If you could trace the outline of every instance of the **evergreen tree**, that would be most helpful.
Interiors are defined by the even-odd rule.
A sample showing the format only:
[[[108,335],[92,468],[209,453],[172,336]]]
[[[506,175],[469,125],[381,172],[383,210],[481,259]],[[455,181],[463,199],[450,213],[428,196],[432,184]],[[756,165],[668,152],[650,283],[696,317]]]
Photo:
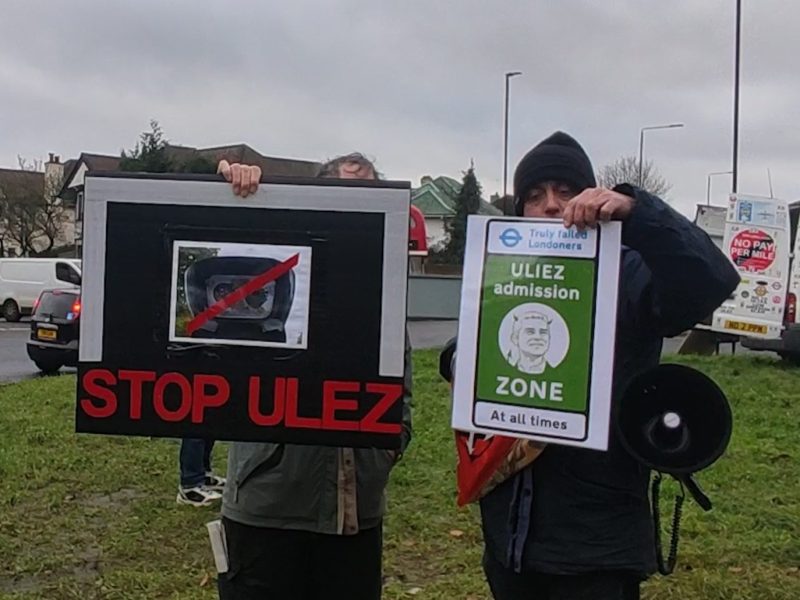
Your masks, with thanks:
[[[177,170],[181,172],[199,174],[215,174],[217,170],[217,164],[204,156],[196,155],[183,164]]]
[[[150,120],[150,131],[143,132],[134,149],[121,152],[120,170],[151,173],[165,173],[169,172],[203,174],[215,174],[217,165],[213,160],[194,151],[182,162],[175,161],[175,152],[166,139],[160,126],[156,120]]]
[[[474,173],[474,166],[472,166],[465,172],[462,181],[462,185],[456,200],[456,212],[452,219],[446,223],[447,243],[445,249],[446,262],[457,264],[463,263],[465,245],[466,241],[466,231],[467,219],[469,215],[477,214],[480,208],[481,196],[481,187]]]
[[[164,137],[161,128],[156,120],[151,120],[150,124],[151,130],[141,134],[140,139],[133,150],[121,152],[120,170],[153,173],[165,173],[173,171],[173,165],[167,153],[168,142]]]

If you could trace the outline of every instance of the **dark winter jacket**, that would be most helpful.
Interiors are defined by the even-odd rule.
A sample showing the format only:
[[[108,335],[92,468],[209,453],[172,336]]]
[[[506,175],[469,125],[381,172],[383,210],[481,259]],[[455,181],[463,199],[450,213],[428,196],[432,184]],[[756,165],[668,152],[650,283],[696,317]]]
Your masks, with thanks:
[[[644,575],[655,572],[654,530],[648,502],[649,471],[637,463],[621,446],[613,429],[607,453],[550,444],[531,465],[496,488],[481,501],[482,524],[487,551],[510,569],[559,574],[572,574],[602,570],[628,570]],[[658,198],[625,184],[616,190],[636,198],[634,209],[622,228],[623,249],[620,274],[612,407],[618,401],[633,377],[659,363],[663,337],[680,334],[711,313],[733,291],[740,280],[736,270],[705,233]]]

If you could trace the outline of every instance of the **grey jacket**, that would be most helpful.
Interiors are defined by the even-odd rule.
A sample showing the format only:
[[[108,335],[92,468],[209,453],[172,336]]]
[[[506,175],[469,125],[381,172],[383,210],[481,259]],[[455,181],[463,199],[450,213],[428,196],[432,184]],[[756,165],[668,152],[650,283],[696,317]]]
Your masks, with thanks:
[[[332,534],[351,534],[380,525],[385,509],[385,489],[391,469],[410,441],[412,432],[411,421],[411,400],[412,372],[410,346],[406,340],[403,410],[403,427],[400,453],[390,450],[370,448],[345,448],[289,444],[237,442],[231,444],[228,457],[227,483],[223,498],[222,515],[230,520],[251,526],[301,530]]]

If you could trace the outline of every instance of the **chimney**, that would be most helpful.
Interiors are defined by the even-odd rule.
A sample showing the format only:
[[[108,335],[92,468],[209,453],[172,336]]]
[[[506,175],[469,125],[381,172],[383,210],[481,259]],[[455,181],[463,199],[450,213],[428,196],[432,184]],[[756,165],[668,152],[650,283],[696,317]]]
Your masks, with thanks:
[[[48,152],[49,161],[45,165],[45,179],[52,186],[59,186],[64,176],[64,165],[60,163],[60,156]]]

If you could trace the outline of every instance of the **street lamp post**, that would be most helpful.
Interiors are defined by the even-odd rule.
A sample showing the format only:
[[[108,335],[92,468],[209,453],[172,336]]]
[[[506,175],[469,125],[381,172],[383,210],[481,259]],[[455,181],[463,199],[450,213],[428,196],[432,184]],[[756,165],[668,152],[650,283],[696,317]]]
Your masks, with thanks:
[[[640,188],[643,183],[643,161],[644,139],[644,132],[650,130],[676,128],[680,128],[684,127],[684,123],[674,123],[672,124],[643,127],[640,131],[639,159],[638,170],[638,184]]]
[[[503,197],[507,196],[507,174],[508,152],[508,126],[509,104],[509,82],[512,77],[521,75],[521,72],[513,72],[505,72],[505,86],[504,131],[504,153],[503,176]]]
[[[712,176],[719,175],[729,175],[733,174],[733,171],[722,171],[718,172],[712,172],[708,174],[707,179],[707,206],[711,206],[710,205],[711,180]]]
[[[741,0],[737,0],[736,5],[735,57],[734,104],[733,148],[732,167],[732,193],[737,193],[738,183],[738,154],[739,132],[739,113],[740,79],[741,29]]]

